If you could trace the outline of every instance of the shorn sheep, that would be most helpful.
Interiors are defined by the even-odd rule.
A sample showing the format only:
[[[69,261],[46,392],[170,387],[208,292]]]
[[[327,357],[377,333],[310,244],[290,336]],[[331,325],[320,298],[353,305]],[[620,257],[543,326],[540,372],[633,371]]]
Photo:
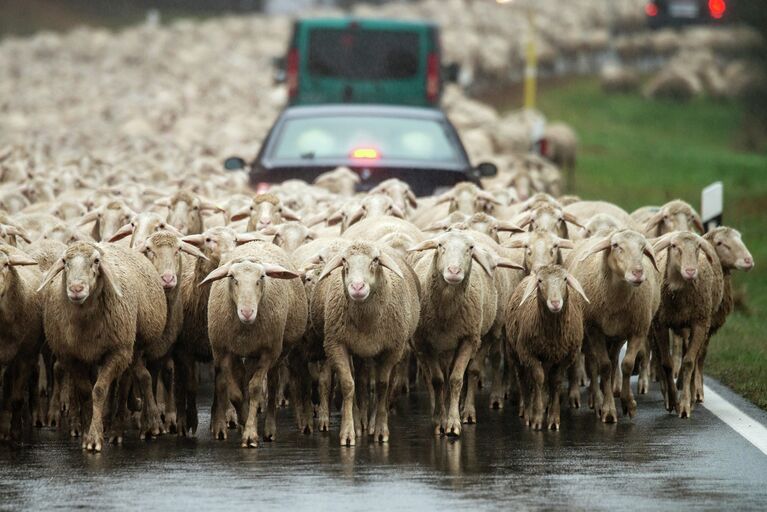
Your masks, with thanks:
[[[364,426],[369,426],[369,433],[377,442],[386,443],[389,439],[388,415],[389,411],[389,387],[392,370],[402,357],[405,347],[417,328],[419,317],[419,297],[414,275],[405,262],[392,251],[368,242],[353,242],[328,262],[319,278],[312,303],[312,322],[323,337],[325,352],[338,377],[343,398],[341,414],[340,445],[356,445],[356,436],[362,435]],[[364,404],[359,411],[359,417],[354,418],[355,380],[352,367],[352,358],[357,359],[353,369],[359,375],[365,365],[372,365],[376,379],[376,401],[373,417],[367,419]],[[368,388],[358,389],[359,403],[367,401]]]
[[[588,299],[577,279],[560,265],[547,265],[523,279],[513,294],[506,316],[506,327],[510,348],[522,371],[521,385],[527,387],[522,391],[528,409],[526,413],[528,425],[540,431],[546,425],[549,429],[558,430],[560,426],[560,389],[565,370],[575,363],[583,337],[583,313],[580,298],[588,304]],[[544,425],[543,410],[547,410],[547,421]],[[544,409],[544,396],[548,396],[548,406]],[[569,293],[568,288],[575,290],[580,297]]]
[[[165,302],[156,272],[149,262],[140,255],[113,245],[101,245],[85,242],[76,242],[68,247],[60,259],[46,274],[39,288],[45,291],[43,298],[43,312],[45,335],[49,345],[72,381],[70,429],[73,435],[78,435],[88,415],[87,404],[92,401],[89,427],[81,446],[90,451],[101,451],[104,441],[104,419],[107,409],[110,386],[120,379],[133,360],[135,344],[140,341],[160,338],[166,321]],[[90,373],[95,368],[96,382],[91,384]],[[114,437],[121,437],[121,432],[114,432]]]

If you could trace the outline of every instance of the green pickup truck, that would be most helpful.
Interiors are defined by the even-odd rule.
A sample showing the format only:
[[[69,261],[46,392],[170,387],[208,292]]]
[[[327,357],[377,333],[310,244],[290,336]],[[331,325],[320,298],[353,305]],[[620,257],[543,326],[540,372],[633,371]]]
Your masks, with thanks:
[[[442,89],[443,73],[441,62],[438,27],[431,23],[369,19],[339,18],[319,18],[315,19],[300,19],[295,22],[288,52],[283,64],[290,105],[306,105],[336,103],[368,103],[438,107]],[[453,75],[457,72],[453,68],[447,71]]]

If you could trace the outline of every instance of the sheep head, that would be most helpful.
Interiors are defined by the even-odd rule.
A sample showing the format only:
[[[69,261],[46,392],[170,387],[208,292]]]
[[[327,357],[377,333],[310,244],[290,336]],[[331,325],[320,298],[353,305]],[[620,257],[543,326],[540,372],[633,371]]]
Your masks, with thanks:
[[[537,272],[541,268],[545,266],[557,264],[561,265],[563,261],[561,254],[561,249],[573,249],[574,246],[571,240],[563,239],[552,233],[535,231],[512,238],[511,242],[505,245],[511,248],[524,250],[523,265],[526,272],[531,273]]]
[[[288,220],[301,221],[300,217],[290,209],[282,204],[276,195],[267,193],[255,196],[250,206],[234,214],[231,218],[232,221],[236,221],[249,218],[248,231],[261,230],[269,226],[276,225]]]
[[[754,260],[750,252],[743,242],[741,234],[737,230],[727,227],[717,227],[704,236],[714,248],[718,256],[723,269],[727,270],[738,269],[736,270],[750,271],[754,266]]]
[[[38,292],[44,288],[60,273],[64,273],[63,286],[69,302],[78,305],[82,305],[92,296],[98,296],[100,291],[106,288],[119,297],[123,296],[113,268],[105,261],[102,248],[98,244],[90,242],[76,242],[67,247],[62,256],[49,270],[42,280]]]
[[[704,228],[700,217],[696,211],[686,202],[679,200],[674,200],[665,204],[646,224],[645,230],[648,235],[660,236],[673,231],[693,231],[693,228],[700,233],[704,233]]]
[[[376,245],[368,242],[354,242],[330,260],[325,266],[319,278],[321,280],[328,276],[337,268],[342,267],[342,280],[345,292],[348,298],[355,302],[364,302],[376,291],[383,274],[383,268],[386,268],[402,279],[404,275],[399,265],[393,257]]]
[[[288,252],[292,252],[300,246],[307,242],[317,238],[316,233],[301,223],[294,221],[290,221],[274,226],[268,226],[260,232],[264,235],[273,236],[272,242],[276,245]]]
[[[7,246],[0,246],[0,301],[4,298],[11,284],[13,277],[13,267],[19,266],[38,265],[37,261],[19,251],[11,249]]]
[[[671,232],[659,238],[654,245],[655,252],[668,250],[666,269],[668,279],[672,287],[680,283],[679,277],[683,281],[693,281],[699,276],[699,256],[702,251],[711,264],[719,264],[716,252],[706,240],[696,234],[688,232]]]
[[[160,278],[163,289],[167,292],[175,289],[178,283],[178,276],[182,268],[182,252],[186,253],[201,259],[208,259],[201,251],[194,246],[183,241],[178,233],[167,231],[159,231],[154,233],[137,246],[137,250],[150,260],[157,271]]]
[[[588,303],[589,301],[579,281],[560,265],[550,265],[540,268],[539,271],[529,276],[520,305],[524,304],[533,293],[537,290],[537,300],[541,303],[545,304],[548,310],[552,313],[558,314],[564,309],[566,300],[568,299],[568,287],[574,290]]]
[[[654,248],[643,235],[633,230],[624,229],[597,240],[579,260],[582,261],[595,254],[606,251],[606,261],[609,268],[615,276],[623,279],[628,283],[634,286],[640,286],[648,277],[644,270],[643,257],[648,257],[654,268],[658,271],[658,267]]]

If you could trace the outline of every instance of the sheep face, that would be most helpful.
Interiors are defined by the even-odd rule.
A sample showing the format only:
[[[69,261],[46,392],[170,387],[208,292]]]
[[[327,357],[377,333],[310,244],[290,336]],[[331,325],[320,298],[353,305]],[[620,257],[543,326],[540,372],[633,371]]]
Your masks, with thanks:
[[[62,284],[68,299],[72,304],[83,305],[91,297],[98,296],[105,286],[110,288],[115,295],[121,298],[122,294],[113,270],[107,262],[103,260],[103,253],[97,244],[85,242],[75,242],[66,249],[61,259],[51,268],[43,279],[39,289],[43,289],[55,276],[62,272],[65,274]]]
[[[166,292],[175,289],[178,283],[178,274],[182,266],[181,248],[182,242],[177,238],[169,233],[160,232],[153,235],[142,243],[139,248],[139,252],[142,252],[153,265],[157,271],[160,277],[163,288]]]
[[[201,234],[186,236],[181,240],[196,247],[201,250],[202,254],[213,262],[217,262],[221,261],[223,257],[237,246],[239,242],[237,233],[231,229],[226,227],[216,227],[208,230]]]
[[[531,232],[523,238],[512,240],[511,248],[520,248],[524,249],[524,255],[523,264],[526,272],[531,273],[538,272],[544,266],[556,264],[562,264],[561,249],[572,249],[573,245],[571,241],[562,239],[551,233],[545,232]]]
[[[133,229],[133,236],[131,242],[131,246],[134,247],[149,238],[154,233],[163,230],[167,228],[166,222],[159,214],[151,212],[144,212],[134,216],[130,224]]]
[[[699,274],[699,256],[702,250],[711,264],[715,261],[716,255],[712,248],[704,239],[693,233],[685,232],[675,232],[666,235],[656,242],[655,249],[656,251],[668,248],[667,265],[667,277],[672,287],[676,287],[680,282],[695,280]]]
[[[530,275],[521,303],[524,303],[532,294],[535,290],[539,303],[545,304],[547,308],[551,313],[558,314],[564,309],[566,301],[569,297],[568,287],[572,288],[588,302],[587,298],[580,283],[560,265],[549,265],[541,268],[537,273]]]
[[[305,243],[316,238],[316,234],[299,222],[291,221],[275,226],[271,226],[261,231],[266,235],[274,235],[273,243],[288,252],[292,252]]]
[[[407,212],[409,207],[416,208],[417,204],[416,198],[410,187],[404,182],[395,178],[391,178],[382,182],[370,191],[374,194],[384,194],[391,198],[395,206],[403,212]]]
[[[382,267],[386,267],[401,278],[403,273],[394,259],[374,245],[366,242],[355,242],[328,262],[319,279],[323,279],[338,267],[342,267],[342,281],[346,295],[352,302],[364,302],[376,291],[383,276]]]
[[[674,200],[665,205],[648,221],[647,230],[656,232],[657,236],[676,231],[690,231],[697,230],[702,233],[704,229],[700,218],[690,205],[682,201]]]
[[[172,208],[168,216],[168,222],[184,234],[191,234],[190,228],[198,226],[202,226],[202,220],[200,212],[200,202],[198,198],[189,198],[189,200],[178,199],[172,204]]]
[[[594,254],[605,251],[607,266],[614,276],[624,280],[632,286],[640,286],[648,278],[644,268],[643,259],[646,255],[657,270],[658,266],[655,257],[655,252],[645,237],[639,233],[631,230],[621,230],[594,243],[581,259],[582,261]]]
[[[724,227],[714,229],[711,234],[706,237],[710,241],[719,257],[722,267],[726,269],[734,269],[746,271],[750,271],[754,266],[754,261],[752,255],[743,242],[740,233],[732,228]]]
[[[605,235],[620,228],[616,220],[611,215],[601,214],[594,215],[582,229],[584,238],[589,238],[598,235]]]
[[[488,274],[492,275],[495,264],[486,252],[475,246],[475,241],[471,236],[461,231],[451,230],[436,238],[425,241],[409,250],[409,252],[431,250],[435,250],[433,265],[434,273],[441,276],[445,283],[451,286],[460,285],[470,275],[472,267],[472,261],[477,261]]]
[[[271,194],[263,194],[255,197],[248,211],[238,213],[233,216],[232,220],[236,221],[250,216],[249,229],[254,229],[261,230],[270,226],[276,225],[288,220],[300,220],[298,216],[286,207],[282,205],[277,197]]]

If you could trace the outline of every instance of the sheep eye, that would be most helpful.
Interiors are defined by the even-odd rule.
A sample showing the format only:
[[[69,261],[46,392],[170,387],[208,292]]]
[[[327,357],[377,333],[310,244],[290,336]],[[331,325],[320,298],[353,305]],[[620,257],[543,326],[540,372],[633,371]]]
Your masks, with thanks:
[[[94,262],[97,266],[100,262],[100,259],[98,258],[97,257],[94,261]]]
[[[373,263],[377,265],[378,263],[379,265],[380,261],[378,257],[376,257],[373,259]]]
[[[542,279],[540,278],[539,277],[537,281],[540,285],[542,283]]]
[[[206,238],[205,241],[206,243],[210,243],[211,242],[211,238]]]
[[[131,227],[135,228],[135,224],[136,223],[132,222],[130,223]]]

